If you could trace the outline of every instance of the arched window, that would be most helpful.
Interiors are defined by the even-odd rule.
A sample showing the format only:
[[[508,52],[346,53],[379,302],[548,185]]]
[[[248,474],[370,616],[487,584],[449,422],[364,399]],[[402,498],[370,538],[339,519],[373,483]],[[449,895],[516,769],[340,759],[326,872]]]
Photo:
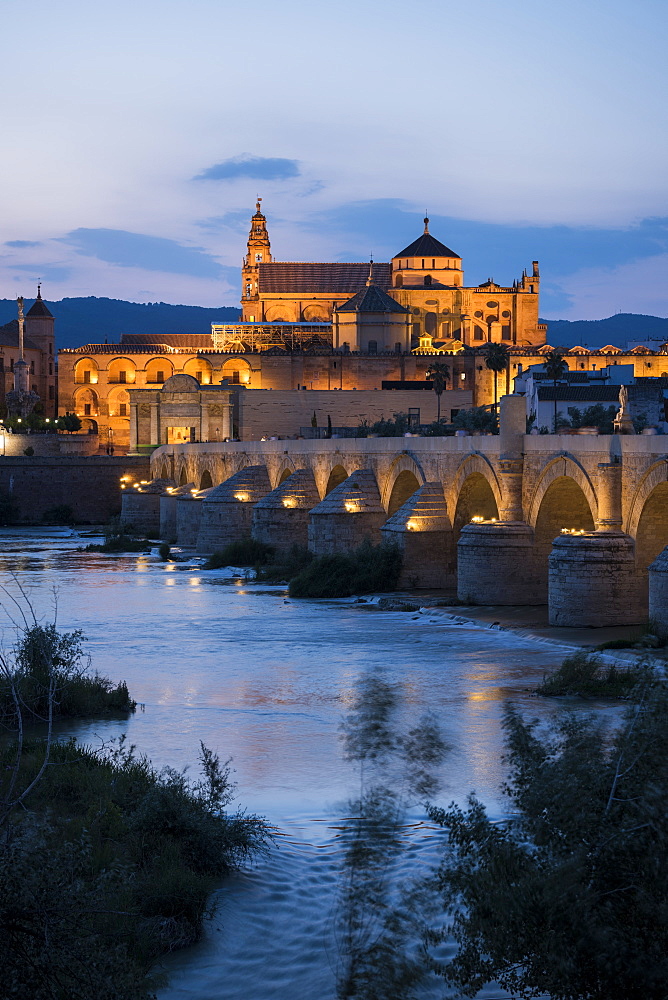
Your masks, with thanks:
[[[399,274],[398,273],[395,277],[395,287],[403,287],[403,275]]]

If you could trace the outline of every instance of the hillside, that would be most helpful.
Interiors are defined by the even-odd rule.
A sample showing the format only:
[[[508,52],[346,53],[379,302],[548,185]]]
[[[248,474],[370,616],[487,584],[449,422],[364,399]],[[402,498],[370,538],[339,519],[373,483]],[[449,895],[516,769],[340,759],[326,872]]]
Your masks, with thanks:
[[[73,298],[47,303],[56,319],[57,344],[61,347],[74,347],[89,343],[117,342],[123,333],[208,333],[212,322],[232,322],[239,318],[239,310],[234,307],[209,308],[161,303],[135,303],[122,300],[95,297]],[[579,344],[594,349],[610,343],[624,347],[629,340],[649,339],[656,338],[668,341],[668,319],[652,316],[622,313],[600,320],[540,320],[548,324],[548,342],[554,346],[572,346]],[[16,317],[16,304],[14,300],[0,299],[0,326]],[[32,304],[31,300],[26,303],[26,310]]]
[[[594,350],[609,344],[624,347],[629,340],[648,340],[656,338],[668,342],[668,318],[636,314],[621,313],[602,320],[579,320],[575,321],[559,320],[540,320],[548,324],[547,341],[554,347],[561,346],[571,347],[579,344]]]
[[[123,333],[209,333],[211,322],[231,322],[239,318],[239,309],[232,307],[209,308],[161,303],[134,303],[122,300],[95,297],[77,298],[73,297],[46,303],[56,319],[56,334],[58,347],[74,347],[89,343],[117,342]],[[0,326],[16,317],[16,300],[0,299]],[[26,300],[26,311],[32,304],[32,300]]]

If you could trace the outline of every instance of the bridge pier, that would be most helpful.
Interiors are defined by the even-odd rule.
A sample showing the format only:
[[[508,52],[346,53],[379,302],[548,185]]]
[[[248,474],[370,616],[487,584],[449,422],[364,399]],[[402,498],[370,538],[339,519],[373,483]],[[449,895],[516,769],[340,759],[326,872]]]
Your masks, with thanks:
[[[649,579],[649,619],[653,631],[662,637],[668,636],[668,547],[661,552],[650,566],[648,571]]]
[[[533,547],[534,533],[530,526],[521,521],[511,522],[470,523],[462,529],[458,542],[457,593],[460,600],[477,605],[533,605],[545,603],[545,596],[537,585],[537,577],[535,572]]]
[[[177,499],[184,494],[190,494],[190,491],[195,488],[195,483],[190,483],[183,486],[166,490],[168,491],[160,496],[159,513],[160,522],[159,529],[159,537],[166,542],[173,543],[177,540]]]
[[[320,501],[312,469],[301,469],[296,471],[275,489],[262,498],[255,504],[252,514],[252,537],[271,545],[278,551],[287,551],[294,545],[306,548],[308,543],[309,513]]]
[[[594,627],[641,623],[647,616],[641,596],[641,587],[635,564],[635,547],[633,538],[617,530],[575,534],[565,534],[555,539],[549,559],[549,576],[548,589],[549,621],[551,625],[573,627]]]
[[[456,583],[453,532],[441,483],[431,482],[423,485],[382,525],[381,534],[384,542],[398,545],[402,552],[403,558],[402,572],[398,584],[399,588],[417,589],[424,588],[446,588]]]
[[[310,511],[308,530],[308,548],[316,555],[343,553],[354,550],[367,538],[374,544],[379,544],[381,540],[380,530],[387,517],[373,472],[367,468],[356,471],[332,491]]]
[[[167,494],[167,489],[175,486],[172,479],[155,479],[137,488],[126,489],[122,494],[121,503],[121,525],[130,525],[139,533],[145,533],[147,537],[155,538],[160,537],[160,505],[161,497]]]
[[[191,548],[196,547],[203,508],[202,504],[207,495],[214,487],[199,492],[193,489],[179,496],[176,503],[176,539],[178,547]]]
[[[251,534],[251,528],[253,505],[272,490],[265,464],[245,467],[222,483],[208,491],[202,503],[202,512],[197,541],[197,553],[208,555],[221,550],[227,545]]]

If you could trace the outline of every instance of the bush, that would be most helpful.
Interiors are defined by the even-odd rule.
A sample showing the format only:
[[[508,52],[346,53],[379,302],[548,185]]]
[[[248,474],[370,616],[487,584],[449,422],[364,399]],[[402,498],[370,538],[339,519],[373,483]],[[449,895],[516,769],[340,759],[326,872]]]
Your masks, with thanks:
[[[115,535],[109,535],[103,544],[96,544],[92,543],[86,546],[84,551],[91,552],[118,553],[123,552],[146,552],[151,550],[151,543],[146,539],[138,539],[123,533]]]
[[[616,664],[604,665],[600,657],[582,649],[564,660],[560,668],[553,674],[543,680],[536,693],[547,696],[578,695],[586,697],[625,697],[633,690],[647,673],[647,664],[642,662],[620,669]]]
[[[28,457],[30,457],[34,456],[35,452],[33,446],[29,446],[24,450],[23,454]]]
[[[84,662],[83,635],[80,630],[60,633],[54,624],[44,626],[35,624],[24,630],[14,650],[14,665],[2,664],[5,668],[0,679],[0,722],[12,728],[18,727],[20,719],[17,698],[22,711],[42,720],[48,718],[50,703],[53,717],[94,717],[107,715],[113,712],[134,712],[137,703],[130,697],[125,681],[115,686],[108,678],[87,672],[88,663]]]
[[[77,746],[73,740],[51,746],[51,763],[20,808],[12,814],[11,833],[0,845],[0,958],[3,970],[3,997],[86,1000],[148,1000],[156,995],[146,974],[160,954],[197,941],[210,906],[209,897],[219,879],[265,848],[269,831],[258,816],[224,812],[233,792],[229,767],[202,745],[203,780],[193,783],[169,768],[157,773],[148,760],[138,757],[121,740],[117,746],[103,753]],[[20,760],[20,784],[25,788],[38,775],[45,747],[37,741],[24,747]],[[16,747],[5,743],[0,751],[2,792],[15,769]]]
[[[280,583],[289,581],[309,565],[314,557],[308,549],[294,544],[287,553],[277,554],[273,560],[257,568],[256,575],[257,580],[270,583]]]
[[[59,504],[51,507],[45,510],[42,515],[42,521],[51,523],[68,525],[74,522],[74,509],[68,504]]]
[[[290,596],[298,598],[328,598],[345,597],[368,592],[388,592],[396,589],[402,565],[402,556],[398,547],[393,545],[373,546],[370,542],[366,542],[352,553],[327,555],[315,558],[291,580],[289,588]]]
[[[269,561],[270,557],[275,552],[274,547],[263,542],[250,538],[246,538],[228,544],[222,551],[213,553],[204,564],[203,569],[217,569],[229,566],[260,566]]]

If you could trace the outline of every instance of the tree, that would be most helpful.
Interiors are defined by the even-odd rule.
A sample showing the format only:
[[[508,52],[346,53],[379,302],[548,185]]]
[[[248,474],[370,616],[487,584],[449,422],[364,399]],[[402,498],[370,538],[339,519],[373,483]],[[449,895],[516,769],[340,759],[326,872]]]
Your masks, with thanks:
[[[564,712],[546,733],[535,722],[525,722],[511,706],[506,709],[504,724],[511,775],[505,790],[513,805],[510,817],[501,822],[491,822],[482,804],[472,795],[466,808],[430,809],[431,817],[449,831],[449,845],[434,881],[453,918],[450,929],[427,937],[433,943],[453,933],[459,949],[452,960],[434,967],[465,996],[474,996],[486,983],[497,982],[514,996],[525,998],[549,995],[552,1000],[607,1000],[613,996],[631,1000],[663,1000],[668,972],[668,923],[666,919],[668,827],[664,819],[668,791],[668,687],[647,665],[622,724],[613,737],[594,716]]]
[[[433,387],[437,397],[437,422],[440,422],[440,414],[441,396],[445,388],[446,383],[450,381],[450,370],[448,366],[439,362],[433,362],[426,371],[426,378],[434,383]]]
[[[489,343],[485,349],[485,366],[494,373],[494,409],[496,414],[498,411],[498,403],[497,384],[498,374],[506,369],[509,363],[510,354],[507,346],[500,343]]]
[[[556,433],[557,427],[557,404],[556,393],[557,381],[562,378],[568,369],[568,365],[559,351],[555,350],[551,350],[545,357],[544,367],[547,377],[553,380],[553,385],[555,389],[554,409],[553,432]]]
[[[56,425],[59,430],[63,430],[69,433],[74,433],[81,430],[82,424],[80,418],[75,414],[67,411],[64,416],[57,418]]]

